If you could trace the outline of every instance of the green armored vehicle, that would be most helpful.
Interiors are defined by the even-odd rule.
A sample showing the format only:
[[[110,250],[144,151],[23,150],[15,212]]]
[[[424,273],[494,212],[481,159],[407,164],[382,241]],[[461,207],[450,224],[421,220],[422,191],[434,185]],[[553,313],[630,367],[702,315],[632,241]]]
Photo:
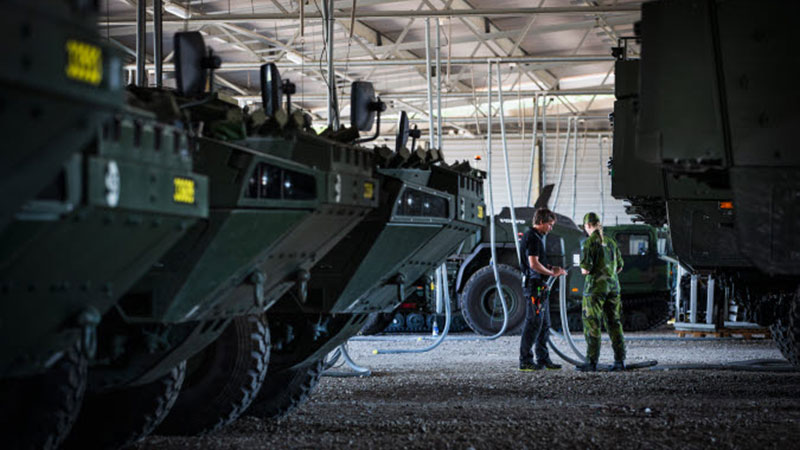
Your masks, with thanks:
[[[773,336],[786,357],[800,368],[800,259],[800,216],[796,213],[800,188],[800,152],[795,151],[796,101],[799,89],[792,71],[786,70],[783,56],[794,51],[799,41],[792,21],[800,11],[797,2],[767,2],[692,0],[645,2],[637,39],[641,41],[641,59],[627,58],[627,40],[616,49],[616,100],[614,116],[615,138],[612,165],[612,196],[630,201],[631,211],[656,227],[668,221],[676,257],[690,272],[711,275],[726,296],[718,301],[735,301],[748,320],[773,326]]]
[[[113,316],[105,319],[99,329],[100,345],[98,358],[90,370],[89,399],[67,444],[114,447],[139,439],[160,424],[159,433],[188,435],[213,431],[236,419],[249,405],[262,385],[270,357],[270,331],[264,312],[288,291],[302,302],[308,299],[310,269],[376,206],[380,183],[373,177],[372,153],[316,135],[305,127],[303,114],[288,115],[281,109],[280,78],[273,63],[262,67],[262,91],[273,99],[264,103],[270,110],[249,116],[216,94],[203,92],[204,80],[188,73],[209,61],[202,38],[197,32],[176,34],[176,59],[180,75],[197,83],[179,79],[178,91],[132,88],[137,102],[164,117],[184,121],[194,129],[202,122],[206,131],[194,139],[196,170],[208,177],[211,189],[208,219],[196,223],[123,298]],[[186,372],[182,388],[171,382],[177,372]]]
[[[193,171],[189,135],[182,127],[159,121],[154,114],[123,104],[109,113],[85,116],[87,131],[58,123],[61,116],[79,121],[88,107],[117,103],[122,93],[112,92],[121,68],[104,65],[115,58],[92,40],[83,16],[91,12],[78,7],[92,2],[46,2],[54,9],[45,11],[10,4],[8,13],[14,24],[4,30],[34,27],[36,48],[61,48],[52,60],[64,62],[64,52],[69,55],[66,66],[31,65],[31,81],[70,72],[70,42],[83,42],[83,48],[97,50],[98,79],[90,78],[99,91],[91,93],[83,85],[65,87],[68,79],[50,85],[51,94],[31,98],[45,110],[51,110],[60,118],[39,123],[35,132],[29,126],[4,130],[7,136],[18,135],[36,148],[4,146],[4,150],[30,151],[43,168],[13,163],[22,178],[41,180],[42,188],[23,198],[35,185],[14,185],[3,197],[20,196],[25,202],[13,210],[0,234],[0,396],[6,406],[0,415],[4,444],[12,448],[56,448],[71,428],[81,404],[87,380],[87,363],[96,356],[98,325],[126,291],[200,218],[208,216],[208,190],[206,178]],[[4,114],[28,114],[21,99],[19,112],[4,108]],[[72,97],[76,108],[61,106]],[[91,58],[77,58],[88,67]],[[35,56],[47,61],[47,53]]]
[[[94,139],[99,124],[124,103],[120,56],[96,35],[97,2],[86,2],[9,0],[3,3],[0,24],[3,47],[4,62],[0,67],[0,96],[2,103],[0,118],[5,133],[0,155],[0,230],[5,227],[23,204],[34,197],[55,178],[70,155],[80,151]]]
[[[257,399],[247,413],[263,417],[281,416],[303,401],[318,380],[325,355],[357,333],[370,313],[392,309],[412,293],[417,279],[445,261],[467,237],[479,230],[484,221],[482,177],[467,167],[449,167],[439,162],[441,158],[437,151],[407,151],[401,141],[393,155],[383,149],[375,149],[379,158],[379,205],[321,260],[311,269],[308,296],[304,301],[291,292],[279,300],[268,312],[272,341],[270,372]],[[401,136],[408,126],[400,124]]]

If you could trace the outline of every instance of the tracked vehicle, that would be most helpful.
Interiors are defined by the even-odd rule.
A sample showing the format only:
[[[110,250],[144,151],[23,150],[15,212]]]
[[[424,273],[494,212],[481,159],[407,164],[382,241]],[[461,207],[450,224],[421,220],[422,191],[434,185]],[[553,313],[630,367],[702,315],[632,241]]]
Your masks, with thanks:
[[[265,65],[262,72],[266,111],[249,115],[217,94],[203,92],[204,77],[190,75],[211,62],[199,33],[176,34],[176,59],[183,77],[177,91],[133,88],[136,101],[167,119],[182,120],[195,130],[203,122],[206,131],[194,139],[196,170],[208,177],[211,187],[209,219],[198,222],[123,298],[115,312],[101,323],[99,357],[90,369],[90,397],[67,444],[74,447],[86,445],[115,447],[141,438],[160,424],[159,433],[188,435],[213,431],[233,421],[246,409],[260,388],[269,364],[270,333],[264,312],[289,290],[301,300],[307,297],[310,269],[376,206],[379,183],[372,175],[374,164],[370,152],[317,136],[305,127],[303,114],[288,115],[281,108],[280,78],[274,65]],[[182,372],[185,379],[181,388],[173,382]]]
[[[394,152],[385,148],[378,148],[379,205],[321,260],[311,269],[308,296],[303,300],[291,292],[280,299],[268,312],[272,340],[271,368],[261,392],[248,413],[263,417],[276,417],[284,414],[306,399],[319,377],[324,356],[357,333],[370,313],[392,308],[405,300],[421,276],[444,262],[467,238],[481,227],[484,220],[482,175],[464,166],[449,167],[443,164],[438,151],[406,150],[403,136],[408,129],[401,119],[400,138]]]
[[[2,18],[11,22],[4,30],[23,30],[23,43],[12,51],[21,51],[30,62],[28,79],[3,80],[3,90],[13,88],[2,114],[20,116],[3,124],[8,136],[18,136],[21,145],[4,145],[2,170],[12,169],[14,176],[3,176],[4,224],[0,231],[0,395],[7,406],[0,417],[4,444],[12,448],[56,448],[71,428],[82,401],[87,379],[87,362],[96,356],[97,328],[104,314],[113,308],[124,293],[199,219],[208,216],[207,179],[193,171],[188,132],[184,128],[157,120],[155,115],[121,103],[119,59],[95,39],[91,2],[51,2],[22,6],[15,2],[4,5]],[[40,125],[27,114],[33,109],[53,118]],[[11,64],[0,69],[6,76]]]
[[[793,147],[798,87],[793,75],[782,66],[781,57],[794,49],[799,41],[790,23],[800,10],[794,2],[769,2],[682,0],[644,3],[638,37],[642,44],[641,59],[628,58],[626,40],[613,53],[618,57],[614,120],[615,138],[612,165],[612,196],[631,201],[631,211],[656,227],[668,221],[676,257],[691,272],[712,275],[727,294],[723,301],[736,301],[747,320],[772,326],[778,345],[789,360],[800,367],[800,250],[798,203],[800,159]]]

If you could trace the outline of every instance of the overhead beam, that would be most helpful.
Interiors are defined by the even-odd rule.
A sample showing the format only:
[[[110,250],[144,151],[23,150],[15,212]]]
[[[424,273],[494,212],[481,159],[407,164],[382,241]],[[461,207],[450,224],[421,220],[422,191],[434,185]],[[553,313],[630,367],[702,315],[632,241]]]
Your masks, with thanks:
[[[551,7],[506,8],[460,9],[422,10],[393,10],[357,11],[356,18],[361,19],[412,17],[422,18],[433,17],[512,17],[536,14],[578,14],[627,13],[640,11],[642,6],[638,3],[627,3],[622,5]],[[237,23],[247,23],[259,21],[299,20],[300,16],[299,12],[282,13],[228,14],[216,14],[212,16],[192,17],[185,19],[177,17],[171,18],[165,18],[164,22],[212,23],[220,22]],[[135,18],[126,17],[107,20],[101,17],[100,22],[112,25],[135,25]],[[305,20],[317,20],[322,19],[321,13],[314,11],[305,11]],[[350,13],[348,9],[341,11]]]
[[[613,56],[599,55],[575,55],[573,56],[559,56],[537,57],[528,56],[518,57],[466,58],[453,58],[448,61],[452,65],[484,65],[490,60],[506,64],[568,64],[610,62],[614,61]],[[335,67],[364,67],[387,66],[405,66],[426,65],[425,59],[419,58],[412,59],[375,60],[338,60],[333,62]],[[249,70],[259,68],[261,62],[230,62],[222,64],[218,71],[233,70]],[[278,63],[278,67],[290,67],[295,68],[299,65],[292,63]],[[313,60],[307,60],[303,64],[312,65],[318,65],[321,61]],[[174,70],[174,65],[165,64],[163,70]],[[125,66],[127,70],[135,67]]]

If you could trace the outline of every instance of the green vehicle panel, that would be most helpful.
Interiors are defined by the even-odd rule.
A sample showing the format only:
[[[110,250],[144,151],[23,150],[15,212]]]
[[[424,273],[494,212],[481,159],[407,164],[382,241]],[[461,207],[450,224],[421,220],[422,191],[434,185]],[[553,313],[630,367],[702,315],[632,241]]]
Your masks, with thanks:
[[[284,297],[270,311],[270,320],[291,322],[291,312],[303,311],[311,318],[316,313],[322,313],[313,333],[297,334],[292,353],[273,347],[272,365],[280,370],[301,366],[318,359],[356,333],[362,325],[368,313],[392,309],[414,291],[418,279],[445,261],[467,238],[481,227],[484,221],[483,212],[482,181],[472,175],[433,165],[429,170],[403,169],[381,169],[381,202],[379,207],[357,226],[312,269],[308,301],[302,305],[290,297]],[[330,313],[334,314],[327,323],[324,318]],[[281,346],[286,338],[275,339]]]
[[[36,196],[57,174],[73,153],[81,151],[94,138],[98,125],[124,103],[120,54],[97,36],[95,12],[87,1],[84,11],[72,11],[79,6],[63,1],[40,2],[6,1],[0,16],[0,40],[5,61],[0,67],[0,97],[4,98],[0,116],[5,137],[0,156],[0,230],[9,223],[22,204]]]
[[[373,164],[370,155],[361,150],[298,130],[279,129],[268,135],[254,135],[228,142],[217,139],[228,135],[212,135],[197,139],[196,170],[209,178],[211,187],[209,218],[196,224],[130,292],[120,304],[121,320],[101,328],[107,342],[114,342],[113,336],[132,340],[141,331],[160,324],[170,325],[161,334],[164,344],[157,350],[148,349],[149,343],[132,343],[123,349],[107,346],[102,350],[111,362],[93,369],[92,388],[98,389],[113,385],[148,382],[199,351],[222,332],[227,321],[236,316],[262,313],[281,296],[294,287],[296,295],[304,296],[309,270],[377,204],[378,181],[372,177]],[[197,117],[211,110],[213,115],[236,116],[237,107],[216,99],[191,112]],[[124,356],[125,364],[114,362]],[[235,128],[235,119],[228,122]]]
[[[0,237],[0,298],[0,315],[3,319],[0,335],[3,346],[0,356],[0,375],[21,375],[40,372],[64,349],[83,333],[93,333],[93,325],[80,323],[82,315],[99,316],[106,312],[184,233],[197,219],[208,215],[207,178],[193,172],[186,134],[171,126],[155,122],[153,117],[133,110],[117,115],[95,131],[94,143],[82,153],[73,155],[53,182],[34,200],[27,203]]]

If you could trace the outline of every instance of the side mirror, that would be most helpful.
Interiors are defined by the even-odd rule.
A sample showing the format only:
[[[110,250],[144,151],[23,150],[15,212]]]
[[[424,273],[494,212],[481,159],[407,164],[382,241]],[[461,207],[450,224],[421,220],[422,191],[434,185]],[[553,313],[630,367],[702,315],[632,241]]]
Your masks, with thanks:
[[[174,35],[175,73],[178,94],[187,97],[194,97],[203,93],[206,85],[206,76],[205,72],[202,68],[202,62],[205,55],[205,45],[202,35],[198,32],[179,32]]]
[[[203,93],[208,79],[213,87],[213,70],[220,67],[221,63],[219,57],[215,56],[209,47],[207,55],[206,48],[202,35],[198,32],[179,32],[174,35],[174,47],[176,66],[176,78],[177,90],[180,95],[187,97],[195,97]],[[206,70],[210,71],[207,78]]]
[[[372,83],[360,81],[352,82],[351,89],[351,112],[350,116],[351,126],[360,131],[369,131],[372,127],[375,120],[375,111],[371,106],[375,101],[374,87]]]
[[[280,74],[277,66],[273,63],[267,63],[260,66],[260,83],[263,107],[266,115],[273,118],[277,112],[282,109],[282,84]]]
[[[377,112],[377,125],[375,135],[369,138],[357,139],[355,143],[367,142],[377,139],[380,133],[380,114],[386,110],[386,105],[379,98],[375,99],[374,88],[370,82],[357,81],[352,83],[351,88],[351,126],[356,129],[362,131],[366,131],[370,130],[375,122]]]
[[[409,134],[409,122],[408,117],[405,111],[401,111],[398,122],[396,136],[395,151],[398,152],[406,146],[408,140]]]

